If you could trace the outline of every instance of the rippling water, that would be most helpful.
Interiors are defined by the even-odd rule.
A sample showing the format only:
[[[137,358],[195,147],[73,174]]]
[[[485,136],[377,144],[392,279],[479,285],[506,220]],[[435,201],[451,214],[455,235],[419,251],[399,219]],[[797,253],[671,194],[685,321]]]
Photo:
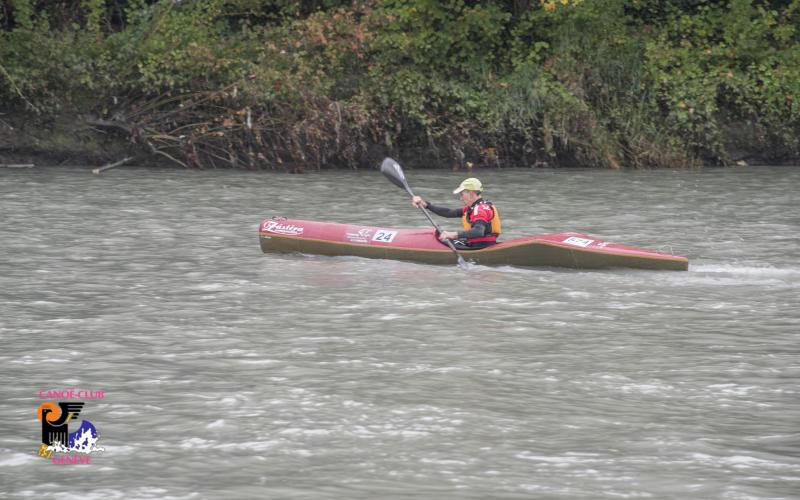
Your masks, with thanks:
[[[777,168],[637,172],[518,170],[477,172],[502,212],[507,237],[577,230],[609,241],[671,251],[690,257],[690,272],[592,271],[474,267],[470,270],[391,261],[261,254],[256,233],[259,220],[273,215],[400,227],[424,226],[426,222],[402,193],[375,172],[277,175],[221,171],[201,172],[121,168],[93,178],[85,168],[0,171],[0,317],[3,433],[0,437],[0,496],[63,498],[588,498],[798,498],[800,489],[800,363],[800,278],[799,169]],[[103,400],[87,400],[81,416],[96,425],[103,453],[92,453],[90,465],[57,465],[37,456],[42,426],[35,416],[41,389],[103,389]],[[408,171],[409,181],[420,195],[455,206],[451,191],[463,174]]]

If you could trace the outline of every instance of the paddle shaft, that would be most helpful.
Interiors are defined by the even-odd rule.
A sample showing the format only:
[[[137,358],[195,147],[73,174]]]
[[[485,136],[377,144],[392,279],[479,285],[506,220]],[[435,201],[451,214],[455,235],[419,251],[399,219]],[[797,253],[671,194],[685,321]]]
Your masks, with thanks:
[[[383,174],[394,184],[404,189],[412,198],[415,196],[408,184],[401,166],[397,162],[390,158],[385,158],[382,163],[380,169]],[[457,256],[459,268],[467,269],[466,262],[457,250],[451,239],[442,240]],[[442,229],[434,220],[426,208],[419,206],[423,213],[439,234],[443,233]]]
[[[443,231],[439,225],[431,216],[429,211],[425,207],[419,206],[420,209],[429,221],[437,231],[438,233],[442,233]],[[455,247],[451,239],[445,239],[444,241],[457,256],[460,266],[465,263],[462,257]],[[406,182],[404,178],[402,180],[404,187],[408,193],[412,198],[415,196],[413,192]]]

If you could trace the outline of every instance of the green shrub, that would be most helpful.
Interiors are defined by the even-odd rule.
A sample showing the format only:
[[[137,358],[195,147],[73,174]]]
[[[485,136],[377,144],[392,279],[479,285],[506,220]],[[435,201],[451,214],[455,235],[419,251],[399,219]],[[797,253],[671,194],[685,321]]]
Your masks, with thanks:
[[[543,0],[528,2],[457,0],[318,0],[307,2],[292,0],[67,0],[58,3],[6,0],[0,10],[0,97],[5,109],[32,112],[43,120],[66,112],[107,119],[149,150],[188,166],[331,165],[361,166],[388,152],[439,158],[439,163],[477,161],[491,148],[505,165],[586,165],[606,167],[690,166],[702,163],[726,164],[751,155],[779,160],[800,157],[800,33],[800,0],[757,2],[746,0],[669,0],[661,3],[636,0]]]

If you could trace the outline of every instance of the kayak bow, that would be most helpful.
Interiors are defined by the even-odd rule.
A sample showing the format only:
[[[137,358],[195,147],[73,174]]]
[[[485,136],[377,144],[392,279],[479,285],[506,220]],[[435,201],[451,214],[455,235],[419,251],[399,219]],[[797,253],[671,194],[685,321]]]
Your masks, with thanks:
[[[259,227],[260,245],[264,253],[287,253],[294,252],[334,256],[351,256],[412,261],[434,264],[452,264],[454,259],[451,249],[439,241],[433,228],[415,229],[397,229],[281,218],[263,220]],[[562,267],[584,269],[617,268],[632,268],[658,270],[688,270],[688,258],[631,246],[606,242],[585,234],[565,232],[512,239],[483,249],[461,252],[466,260],[483,265],[505,265],[529,267]]]

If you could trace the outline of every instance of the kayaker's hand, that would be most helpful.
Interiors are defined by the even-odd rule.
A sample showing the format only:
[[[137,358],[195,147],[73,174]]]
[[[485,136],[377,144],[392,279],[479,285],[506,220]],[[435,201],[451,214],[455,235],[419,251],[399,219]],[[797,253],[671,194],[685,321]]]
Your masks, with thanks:
[[[440,233],[439,238],[442,241],[449,240],[453,240],[457,239],[458,235],[458,233],[453,231],[444,231]]]
[[[428,204],[428,203],[419,196],[413,196],[412,199],[412,206],[416,207],[417,208],[426,208]]]

